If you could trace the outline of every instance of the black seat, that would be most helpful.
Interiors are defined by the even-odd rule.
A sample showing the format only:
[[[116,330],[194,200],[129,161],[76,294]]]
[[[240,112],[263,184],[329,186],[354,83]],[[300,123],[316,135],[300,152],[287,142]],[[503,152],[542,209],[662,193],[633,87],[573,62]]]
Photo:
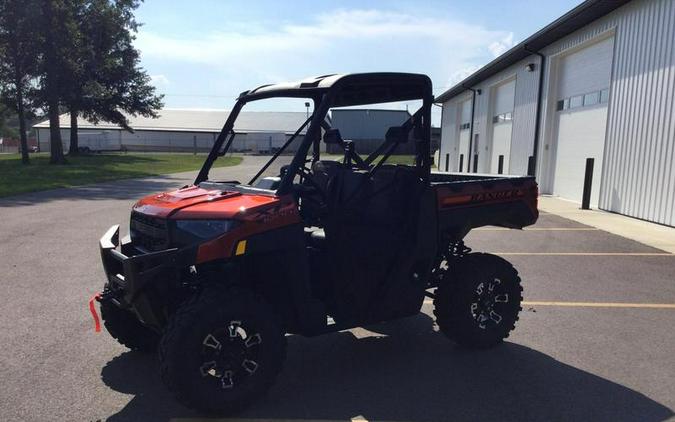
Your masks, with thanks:
[[[337,174],[341,167],[341,163],[334,161],[316,161],[312,166],[312,173],[314,182],[324,191],[322,192],[327,192],[329,181]]]
[[[343,164],[350,167],[353,165],[360,168],[366,168],[368,167],[356,152],[354,143],[350,140],[344,140],[341,135],[339,130],[335,128],[330,128],[324,133],[323,140],[327,145],[338,145],[344,152],[344,157],[342,163]]]

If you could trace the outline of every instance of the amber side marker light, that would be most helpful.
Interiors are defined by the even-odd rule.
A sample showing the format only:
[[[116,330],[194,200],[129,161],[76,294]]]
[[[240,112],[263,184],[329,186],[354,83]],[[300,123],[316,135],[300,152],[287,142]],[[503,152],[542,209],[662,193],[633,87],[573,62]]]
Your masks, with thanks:
[[[238,256],[245,254],[247,242],[246,240],[243,240],[239,241],[236,248],[235,255]]]

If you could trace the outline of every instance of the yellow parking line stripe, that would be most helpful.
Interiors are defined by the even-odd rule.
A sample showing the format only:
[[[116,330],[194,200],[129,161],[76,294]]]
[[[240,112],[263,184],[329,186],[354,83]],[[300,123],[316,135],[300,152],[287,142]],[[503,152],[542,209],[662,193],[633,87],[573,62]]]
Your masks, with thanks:
[[[665,309],[675,309],[675,304],[640,303],[630,303],[612,302],[608,303],[600,302],[568,302],[546,301],[523,301],[521,305],[530,306],[550,306],[573,307],[588,307],[611,308],[642,308]]]
[[[553,301],[523,301],[520,305],[527,306],[537,306],[570,307],[580,307],[603,308],[635,308],[658,309],[675,309],[675,304],[643,303],[633,303],[611,302],[575,302]],[[431,304],[434,302],[430,299],[425,299],[424,304]]]
[[[574,228],[565,228],[561,227],[545,228],[543,227],[539,228],[536,227],[532,228],[523,228],[522,231],[599,231],[600,229],[590,227]],[[518,229],[513,229],[501,227],[496,227],[494,228],[480,228],[472,230],[474,231],[507,231],[516,230]]]
[[[655,253],[613,252],[491,252],[489,253],[505,256],[537,256],[675,256],[675,254],[667,253]]]

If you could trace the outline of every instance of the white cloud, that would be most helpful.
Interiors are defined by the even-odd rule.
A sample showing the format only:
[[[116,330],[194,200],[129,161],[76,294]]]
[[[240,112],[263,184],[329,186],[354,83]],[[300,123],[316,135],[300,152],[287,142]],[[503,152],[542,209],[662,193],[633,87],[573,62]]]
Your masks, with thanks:
[[[481,68],[481,65],[469,65],[458,70],[452,73],[447,80],[447,86],[450,87],[460,82]]]
[[[245,30],[215,31],[191,38],[183,34],[167,36],[141,29],[136,42],[144,60],[149,59],[156,63],[207,66],[220,75],[217,82],[211,82],[211,86],[235,86],[240,89],[248,88],[252,81],[265,83],[296,79],[315,74],[386,70],[428,73],[440,88],[451,74],[489,59],[486,51],[494,52],[513,43],[513,35],[504,31],[493,31],[477,25],[442,18],[413,16],[400,13],[375,10],[339,10],[315,16],[305,24],[289,24],[267,29],[256,26],[254,30]]]
[[[170,83],[169,79],[164,75],[162,74],[158,74],[154,75],[150,75],[151,83],[156,87],[164,87],[169,85]]]
[[[499,56],[515,45],[514,40],[514,34],[511,32],[505,37],[498,41],[492,42],[488,47],[489,50],[495,58]]]

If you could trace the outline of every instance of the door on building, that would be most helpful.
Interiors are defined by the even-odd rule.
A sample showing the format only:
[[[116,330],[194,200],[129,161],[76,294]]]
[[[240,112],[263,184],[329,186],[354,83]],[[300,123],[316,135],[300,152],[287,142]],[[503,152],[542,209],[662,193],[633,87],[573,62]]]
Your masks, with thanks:
[[[458,162],[458,170],[461,172],[468,171],[468,162],[469,140],[470,133],[469,129],[464,129],[459,131],[459,139]]]
[[[490,172],[506,174],[510,173],[509,166],[509,160],[511,148],[512,134],[512,127],[516,79],[511,79],[491,89],[492,99],[492,110],[491,123],[492,127],[491,146]]]
[[[471,116],[471,98],[460,103],[459,112],[458,138],[457,167],[459,172],[469,171],[469,156]]]
[[[559,58],[557,69],[557,95],[555,123],[556,133],[555,171],[553,183],[553,193],[565,199],[581,202],[583,189],[586,162],[587,158],[594,158],[593,182],[591,192],[591,206],[597,207],[599,199],[606,126],[613,51],[613,38],[607,38]]]

